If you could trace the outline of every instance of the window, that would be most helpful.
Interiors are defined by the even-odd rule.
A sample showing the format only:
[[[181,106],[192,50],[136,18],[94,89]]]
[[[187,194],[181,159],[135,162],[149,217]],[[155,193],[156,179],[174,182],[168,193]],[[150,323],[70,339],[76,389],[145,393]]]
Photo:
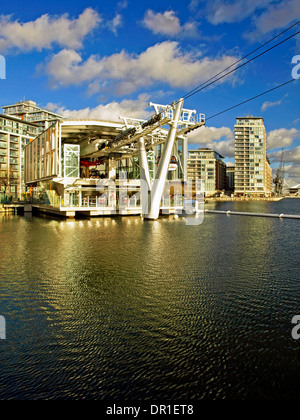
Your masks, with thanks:
[[[80,176],[80,147],[79,145],[75,145],[65,144],[64,147],[64,177],[70,177],[79,178]]]

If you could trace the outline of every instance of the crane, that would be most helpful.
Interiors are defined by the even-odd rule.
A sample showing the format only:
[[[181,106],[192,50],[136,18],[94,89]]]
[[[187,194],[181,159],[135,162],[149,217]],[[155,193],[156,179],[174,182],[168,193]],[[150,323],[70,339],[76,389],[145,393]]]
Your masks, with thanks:
[[[284,150],[282,149],[280,164],[277,170],[275,179],[273,181],[275,185],[275,194],[278,196],[282,196],[283,192],[284,178],[285,173],[284,166]]]

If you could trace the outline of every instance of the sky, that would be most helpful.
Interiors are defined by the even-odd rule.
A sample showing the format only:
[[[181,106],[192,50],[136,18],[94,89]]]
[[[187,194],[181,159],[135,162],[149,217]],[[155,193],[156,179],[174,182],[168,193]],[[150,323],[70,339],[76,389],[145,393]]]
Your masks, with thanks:
[[[148,102],[168,104],[179,99],[212,77],[266,42],[300,20],[300,0],[219,0],[153,1],[122,0],[118,1],[84,0],[42,2],[35,0],[15,0],[1,1],[0,24],[0,54],[6,61],[6,79],[0,79],[0,105],[7,105],[23,100],[34,100],[39,105],[71,118],[88,118],[118,120],[120,116],[146,119],[154,113]],[[185,100],[184,107],[205,114],[208,119],[206,126],[194,131],[189,137],[189,148],[210,147],[222,154],[227,162],[234,162],[234,126],[236,118],[251,115],[264,118],[267,135],[268,154],[275,174],[283,147],[286,176],[289,185],[300,183],[300,80],[300,69],[296,67],[300,60],[300,35],[297,35],[214,84]],[[296,77],[295,81],[285,86],[213,118],[208,118]],[[256,55],[300,30],[298,24],[252,56]]]

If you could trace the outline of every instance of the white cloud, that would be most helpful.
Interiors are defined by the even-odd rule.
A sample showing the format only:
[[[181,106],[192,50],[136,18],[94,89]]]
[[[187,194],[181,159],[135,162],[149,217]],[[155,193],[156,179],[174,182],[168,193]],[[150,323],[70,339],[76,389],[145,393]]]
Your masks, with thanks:
[[[268,101],[264,102],[261,108],[262,113],[263,112],[272,107],[280,105],[282,102],[282,100],[281,100],[274,102],[270,102]]]
[[[114,81],[115,91],[119,94],[127,94],[133,92],[142,87],[149,86],[159,82],[164,83],[176,88],[194,86],[207,80],[213,74],[217,73],[236,62],[237,57],[231,56],[225,56],[214,58],[205,57],[200,58],[191,53],[182,52],[177,42],[166,41],[150,47],[139,55],[129,54],[125,51],[105,57],[91,56],[84,62],[79,52],[69,49],[65,49],[54,55],[46,65],[45,70],[54,84],[67,86],[73,84],[91,83],[96,80],[100,82],[107,81]],[[222,80],[224,82],[234,80],[229,77]]]
[[[117,3],[117,10],[119,10],[119,11],[127,8],[128,6],[128,2],[127,0],[123,0]]]
[[[294,163],[290,165],[285,165],[285,174],[286,174],[285,178],[290,187],[291,187],[300,182],[300,163]],[[291,179],[286,179],[287,177]]]
[[[145,26],[156,34],[160,34],[169,35],[173,36],[178,34],[181,30],[181,27],[179,19],[175,14],[175,12],[171,10],[170,11],[166,11],[162,14],[163,13],[156,13],[152,10],[148,10],[145,15],[143,22]]]
[[[230,140],[225,140],[218,142],[214,142],[210,144],[209,144],[206,146],[212,149],[215,150],[220,154],[226,158],[234,158],[235,154],[234,138]]]
[[[294,185],[300,182],[300,145],[295,147],[284,151],[284,163],[285,179],[290,186]],[[275,163],[279,163],[281,160],[282,153],[280,150],[269,155],[272,160],[272,164]],[[274,168],[273,173],[276,174],[276,168]]]
[[[121,27],[123,26],[123,18],[121,14],[119,13],[117,13],[114,18],[106,23],[106,25],[116,36],[117,34],[117,30]]]
[[[84,119],[96,119],[112,121],[118,121],[120,116],[126,116],[139,119],[146,119],[152,115],[153,111],[147,109],[150,97],[145,94],[140,94],[137,100],[124,100],[120,102],[113,101],[113,102],[103,105],[101,104],[93,108],[88,107],[83,109],[73,110],[67,109],[62,106],[50,103],[47,106],[48,109],[57,113],[65,118]]]
[[[298,20],[300,13],[300,0],[232,0],[224,2],[223,0],[213,0],[207,2],[206,13],[208,21],[214,25],[239,22],[251,17],[254,29],[253,31],[245,34],[248,39],[254,41],[258,39],[263,35],[273,31],[273,30],[286,27],[294,21]],[[197,4],[197,0],[191,2],[191,5]]]
[[[211,143],[211,142],[219,140],[224,137],[229,138],[233,138],[233,134],[230,128],[224,126],[219,128],[204,126],[188,134],[188,139],[189,143],[198,144],[204,144]]]
[[[234,157],[234,142],[233,133],[231,129],[227,127],[223,127],[217,128],[204,126],[188,134],[188,142],[191,144],[197,144],[201,147],[206,147],[215,150],[219,153],[225,157]]]
[[[280,128],[282,129],[277,129],[272,131],[267,134],[267,149],[270,150],[281,148],[290,147],[293,143],[295,139],[300,138],[300,130],[295,129],[295,128],[290,129]]]
[[[296,147],[286,150],[284,150],[284,162],[287,163],[295,163],[300,164],[300,146],[296,146]],[[280,162],[282,154],[282,151],[278,151],[271,154],[270,153],[270,158],[275,162]]]
[[[144,17],[143,23],[146,28],[150,30],[155,34],[168,35],[173,37],[180,34],[182,36],[196,36],[198,24],[195,22],[188,22],[183,25],[181,25],[180,21],[176,14],[173,10],[166,11],[163,13],[157,13],[151,10],[147,10]]]
[[[0,16],[0,51],[7,50],[13,48],[25,52],[35,50],[49,49],[55,44],[64,47],[76,49],[81,47],[84,39],[92,30],[100,24],[101,19],[98,13],[91,8],[87,8],[77,19],[70,19],[67,13],[59,17],[55,16],[43,15],[35,20],[23,23],[17,20],[12,21],[10,16]]]
[[[224,23],[228,23],[239,22],[252,15],[254,11],[264,8],[275,0],[236,0],[229,2],[225,2],[221,0],[213,0],[208,3],[207,8],[208,18],[209,22],[215,25]]]
[[[265,11],[257,17],[255,19],[255,30],[246,36],[250,39],[255,40],[261,36],[261,35],[266,34],[276,29],[283,28],[289,25],[294,21],[299,20],[300,12],[300,0],[283,0],[278,3],[277,2],[271,6]]]
[[[62,85],[79,84],[86,81],[92,81],[101,73],[102,67],[95,56],[91,56],[84,64],[85,65],[80,65],[82,61],[81,55],[74,50],[64,49],[57,54],[53,56],[49,63],[46,66],[46,72],[52,77],[53,81],[57,82]]]
[[[191,0],[188,7],[190,11],[195,12],[198,10],[199,6],[199,1],[201,0]]]

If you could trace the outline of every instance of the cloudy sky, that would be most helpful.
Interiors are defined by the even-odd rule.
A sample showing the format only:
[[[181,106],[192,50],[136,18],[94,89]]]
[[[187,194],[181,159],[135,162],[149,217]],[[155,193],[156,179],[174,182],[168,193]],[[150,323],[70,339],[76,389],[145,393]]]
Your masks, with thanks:
[[[1,3],[0,28],[0,54],[6,58],[6,80],[0,80],[1,106],[25,99],[35,100],[38,104],[70,117],[83,118],[118,119],[121,114],[142,119],[152,115],[153,111],[148,105],[149,101],[166,104],[178,99],[284,30],[300,19],[300,0],[224,0],[150,1],[123,0],[117,1],[85,0],[40,2],[36,0],[29,0],[25,3],[20,0],[12,0]],[[268,136],[268,153],[275,171],[281,156],[281,148],[285,148],[285,164],[290,184],[300,183],[300,81],[296,81],[284,87],[207,121],[207,126],[194,132],[190,139],[190,148],[202,146],[214,148],[226,157],[226,161],[233,161],[234,150],[233,131],[236,117],[251,115],[264,117]],[[184,106],[189,109],[195,109],[209,117],[287,81],[292,80],[293,57],[300,54],[300,34],[279,46],[227,77],[187,99]],[[300,30],[299,24],[264,48],[269,47]]]

